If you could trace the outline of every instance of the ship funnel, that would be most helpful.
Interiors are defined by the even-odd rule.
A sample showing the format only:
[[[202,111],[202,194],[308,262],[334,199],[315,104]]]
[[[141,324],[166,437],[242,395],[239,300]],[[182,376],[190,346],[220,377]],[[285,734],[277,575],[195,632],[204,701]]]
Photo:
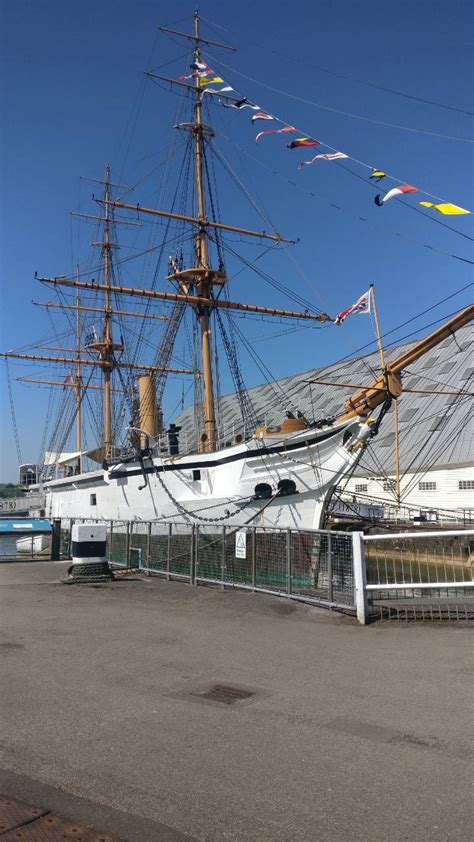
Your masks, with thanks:
[[[150,443],[157,436],[157,419],[156,402],[155,379],[152,374],[143,375],[138,378],[139,396],[139,426],[141,431],[140,442],[141,449],[148,447]]]

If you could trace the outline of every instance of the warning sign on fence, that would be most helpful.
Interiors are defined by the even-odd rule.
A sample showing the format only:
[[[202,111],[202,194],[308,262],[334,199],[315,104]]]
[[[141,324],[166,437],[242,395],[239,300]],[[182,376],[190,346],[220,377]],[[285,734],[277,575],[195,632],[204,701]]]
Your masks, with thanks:
[[[246,559],[246,530],[239,530],[235,535],[235,557],[241,559]]]

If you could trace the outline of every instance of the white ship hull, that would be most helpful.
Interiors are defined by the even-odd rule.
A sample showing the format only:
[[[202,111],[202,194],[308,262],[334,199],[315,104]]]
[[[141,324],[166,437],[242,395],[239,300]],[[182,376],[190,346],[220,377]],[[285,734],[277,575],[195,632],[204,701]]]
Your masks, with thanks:
[[[16,549],[18,554],[41,555],[50,555],[51,551],[51,539],[50,535],[31,535],[16,539]]]
[[[143,471],[138,461],[124,463],[102,470],[45,483],[47,516],[59,518],[88,518],[121,521],[146,521],[189,522],[194,524],[220,522],[230,525],[252,525],[303,528],[318,528],[321,524],[324,505],[333,489],[348,473],[358,459],[368,432],[367,424],[352,421],[342,424],[285,435],[254,439],[217,452],[145,459]],[[290,480],[295,483],[296,493],[275,496],[280,480]],[[255,486],[266,482],[271,488],[272,499],[255,499]]]

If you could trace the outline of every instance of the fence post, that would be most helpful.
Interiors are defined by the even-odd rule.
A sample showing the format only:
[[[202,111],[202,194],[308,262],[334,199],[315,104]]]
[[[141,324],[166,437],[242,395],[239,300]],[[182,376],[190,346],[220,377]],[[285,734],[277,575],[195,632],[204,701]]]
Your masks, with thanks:
[[[167,547],[166,573],[167,582],[170,580],[170,566],[171,560],[172,538],[172,523],[168,523]]]
[[[52,525],[51,557],[51,561],[58,561],[60,558],[61,530],[61,519],[55,518],[54,517]],[[33,537],[32,539],[32,552],[33,550]]]
[[[224,579],[225,575],[226,553],[226,527],[225,524],[222,528],[222,543],[221,566],[221,586],[223,590],[225,588]]]
[[[199,527],[194,525],[192,527],[191,543],[190,560],[190,584],[195,587],[196,583],[196,569],[198,557],[198,552],[199,534],[198,536]]]
[[[252,549],[251,568],[252,586],[255,591],[256,585],[256,579],[257,557],[257,538],[256,527],[253,527],[252,534]]]
[[[333,567],[332,544],[332,535],[328,530],[327,535],[327,566],[328,588],[328,602],[332,604],[333,602]]]
[[[151,530],[152,526],[150,521],[147,526],[147,530],[146,553],[146,562],[147,572],[149,575],[150,565],[151,543]]]
[[[108,545],[108,550],[107,559],[109,563],[110,564],[112,560],[113,546],[113,526],[114,522],[112,519],[110,522],[110,537]]]
[[[131,534],[133,526],[131,521],[128,521],[126,531],[126,546],[125,559],[127,569],[130,565],[130,556]]]
[[[288,528],[286,535],[286,567],[287,589],[287,593],[290,597],[292,590],[292,569],[291,546],[291,528]]]
[[[366,583],[367,585],[365,551],[362,532],[357,531],[352,533],[352,549],[354,577],[355,599],[357,618],[360,624],[366,624],[368,620],[368,605]]]

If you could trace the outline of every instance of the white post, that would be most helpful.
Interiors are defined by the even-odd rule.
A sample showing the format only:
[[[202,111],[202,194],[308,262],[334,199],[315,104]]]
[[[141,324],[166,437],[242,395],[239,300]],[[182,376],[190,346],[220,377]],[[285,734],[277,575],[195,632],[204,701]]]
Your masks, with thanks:
[[[365,554],[363,538],[363,533],[358,531],[352,533],[352,538],[354,581],[356,610],[359,623],[366,625],[368,618],[368,605],[366,585],[367,584]]]

